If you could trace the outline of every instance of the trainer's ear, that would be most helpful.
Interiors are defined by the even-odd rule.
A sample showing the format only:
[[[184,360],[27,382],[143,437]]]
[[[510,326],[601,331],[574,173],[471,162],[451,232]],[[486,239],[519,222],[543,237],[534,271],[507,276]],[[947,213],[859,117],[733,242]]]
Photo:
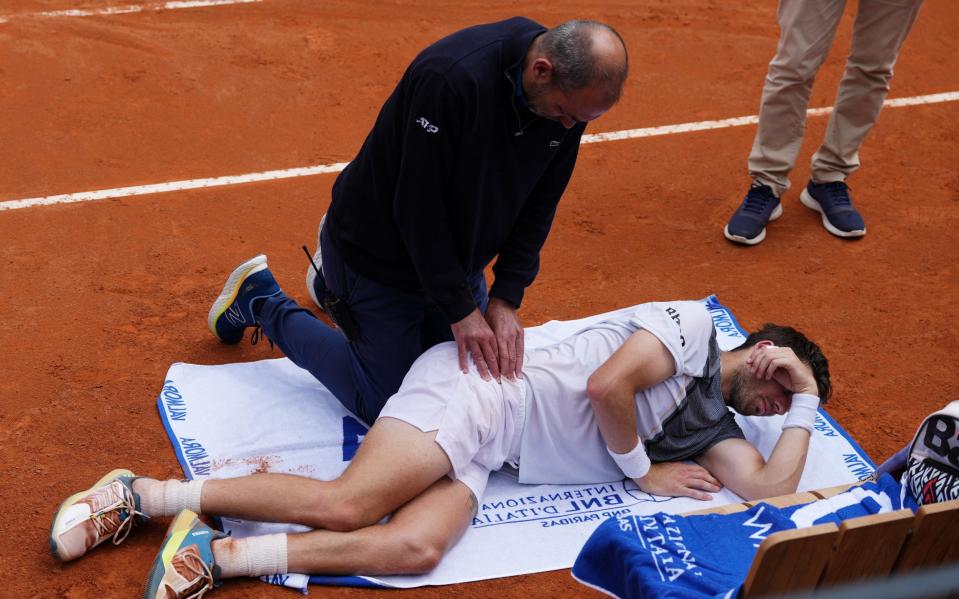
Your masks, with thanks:
[[[538,84],[543,85],[551,83],[553,74],[553,66],[550,60],[542,56],[535,59],[531,66],[533,81]]]

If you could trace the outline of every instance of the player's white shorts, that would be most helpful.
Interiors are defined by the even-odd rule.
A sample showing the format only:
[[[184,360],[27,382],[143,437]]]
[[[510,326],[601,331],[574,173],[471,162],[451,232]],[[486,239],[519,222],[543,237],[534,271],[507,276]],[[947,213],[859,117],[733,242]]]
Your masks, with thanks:
[[[448,342],[434,346],[417,359],[404,379],[399,391],[391,397],[381,412],[380,417],[390,417],[409,423],[424,432],[437,431],[435,440],[447,455],[454,467],[450,477],[465,483],[480,502],[490,472],[501,468],[505,462],[517,463],[525,416],[526,382],[522,379],[510,382],[504,377],[501,382],[482,380],[471,361],[469,373],[460,372],[455,342]]]

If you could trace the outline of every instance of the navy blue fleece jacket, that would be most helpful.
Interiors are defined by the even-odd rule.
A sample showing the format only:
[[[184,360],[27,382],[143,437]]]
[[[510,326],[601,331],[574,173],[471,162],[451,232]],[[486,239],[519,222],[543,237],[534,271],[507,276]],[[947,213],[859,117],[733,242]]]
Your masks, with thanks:
[[[519,307],[526,289],[539,271],[539,253],[549,231],[557,205],[573,171],[584,123],[567,130],[559,123],[536,116],[514,101],[517,72],[532,41],[546,29],[529,19],[517,17],[505,21],[472,27],[453,34],[424,49],[414,60],[383,107],[358,154],[336,180],[327,223],[330,238],[350,268],[387,286],[419,290],[435,302],[451,325],[476,308],[467,282],[469,276],[481,272],[496,257],[490,294]]]

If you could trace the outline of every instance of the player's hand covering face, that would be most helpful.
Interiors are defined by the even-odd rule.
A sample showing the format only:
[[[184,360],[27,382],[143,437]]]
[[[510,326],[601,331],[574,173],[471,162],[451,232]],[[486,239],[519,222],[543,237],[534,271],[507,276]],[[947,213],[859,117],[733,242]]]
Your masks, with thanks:
[[[730,395],[730,403],[735,410],[743,415],[756,416],[768,416],[787,412],[791,403],[791,395],[795,393],[807,393],[813,395],[819,395],[811,368],[800,360],[791,348],[774,346],[771,342],[764,341],[751,348],[745,365],[735,377]]]

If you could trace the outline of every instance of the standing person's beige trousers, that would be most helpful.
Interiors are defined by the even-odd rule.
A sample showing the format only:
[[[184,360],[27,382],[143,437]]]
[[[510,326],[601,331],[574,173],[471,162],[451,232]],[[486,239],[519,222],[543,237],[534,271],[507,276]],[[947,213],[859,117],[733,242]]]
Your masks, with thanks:
[[[760,183],[770,186],[777,197],[790,187],[788,176],[795,162],[803,137],[808,101],[815,77],[832,44],[836,30],[847,0],[781,0],[777,11],[781,34],[776,54],[770,64],[763,91],[757,132],[748,162],[750,176]],[[859,166],[859,147],[876,121],[886,95],[900,48],[916,18],[922,0],[860,0],[853,30],[851,49],[823,143],[812,159],[812,180],[817,183],[842,181]]]

